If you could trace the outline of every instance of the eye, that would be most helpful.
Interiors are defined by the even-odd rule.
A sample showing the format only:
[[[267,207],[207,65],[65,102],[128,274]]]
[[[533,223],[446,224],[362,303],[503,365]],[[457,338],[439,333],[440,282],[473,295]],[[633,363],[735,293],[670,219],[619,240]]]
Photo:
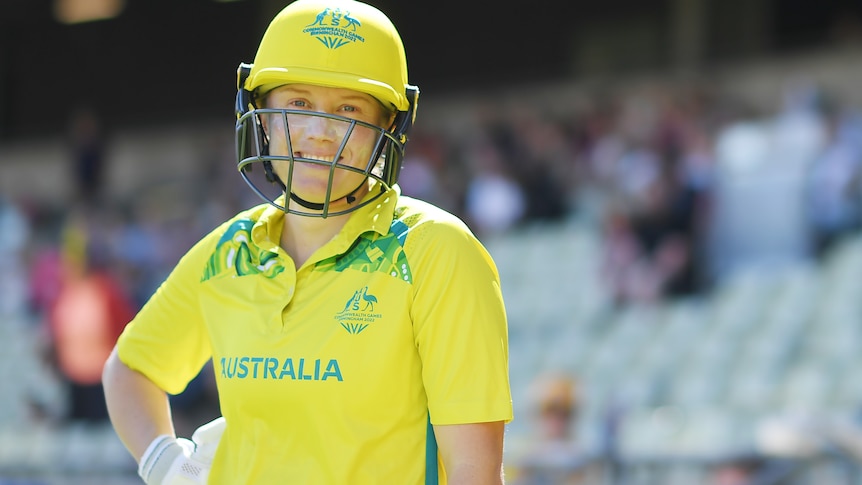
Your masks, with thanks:
[[[363,122],[373,123],[376,119],[375,111],[373,106],[368,106],[361,104],[347,104],[339,106],[339,111],[343,116]]]
[[[309,104],[304,100],[300,99],[294,99],[287,104],[291,107],[303,109],[308,108]]]

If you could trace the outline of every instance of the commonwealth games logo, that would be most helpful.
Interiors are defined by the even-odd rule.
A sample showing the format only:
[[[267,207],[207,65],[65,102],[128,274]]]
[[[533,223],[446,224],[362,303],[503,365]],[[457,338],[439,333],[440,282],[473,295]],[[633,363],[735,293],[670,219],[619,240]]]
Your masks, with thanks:
[[[383,315],[374,311],[374,307],[378,300],[376,296],[368,292],[367,286],[354,292],[354,293],[346,303],[342,311],[336,314],[335,318],[346,331],[352,334],[359,334]]]
[[[307,33],[312,36],[325,45],[328,49],[336,49],[350,43],[357,42],[365,42],[364,38],[357,34],[357,29],[362,25],[360,21],[355,18],[351,17],[349,11],[343,11],[339,8],[333,9],[327,8],[318,14],[314,22],[308,25],[303,29],[303,33]]]

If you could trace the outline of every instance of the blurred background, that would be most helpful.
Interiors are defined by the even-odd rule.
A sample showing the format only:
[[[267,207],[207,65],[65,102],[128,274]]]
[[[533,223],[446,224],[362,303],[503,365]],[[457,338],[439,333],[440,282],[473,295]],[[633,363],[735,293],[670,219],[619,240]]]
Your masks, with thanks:
[[[412,80],[423,92],[401,179],[403,192],[435,203],[465,219],[498,261],[510,324],[510,369],[516,417],[507,430],[506,473],[509,484],[833,485],[862,484],[862,378],[862,2],[855,0],[539,0],[507,6],[477,1],[404,2],[375,0],[402,32]],[[135,465],[107,423],[98,376],[105,357],[123,326],[193,243],[233,213],[259,202],[236,173],[232,141],[236,66],[251,59],[267,22],[286,2],[272,0],[0,0],[0,252],[0,485],[134,484]],[[174,402],[178,432],[185,435],[219,413],[209,367]]]

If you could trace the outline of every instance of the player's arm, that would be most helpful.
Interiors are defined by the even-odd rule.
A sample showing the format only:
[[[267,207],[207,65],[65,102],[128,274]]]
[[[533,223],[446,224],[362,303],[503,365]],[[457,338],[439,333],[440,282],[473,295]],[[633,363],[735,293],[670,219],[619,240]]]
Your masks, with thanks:
[[[176,438],[171,418],[169,403],[166,392],[144,375],[132,369],[119,359],[116,348],[107,361],[103,373],[103,384],[110,417],[116,432],[138,463],[138,473],[147,485],[202,485],[207,483],[214,456],[226,424],[224,418],[220,417],[198,428],[190,439]]]
[[[158,289],[123,330],[103,370],[103,385],[110,419],[118,435],[134,458],[139,461],[155,438],[165,435],[176,437],[167,394],[179,394],[201,369],[212,353],[198,302],[201,274],[228,224],[225,223],[195,244],[181,259]]]
[[[502,473],[504,424],[502,421],[494,422],[451,425],[435,425],[434,430],[440,454],[446,473],[449,485],[455,485],[467,484],[474,485],[499,485],[503,484]]]
[[[108,411],[113,426],[121,440],[138,462],[150,444],[158,435],[175,435],[167,394],[144,375],[130,368],[120,360],[115,348],[106,362],[103,373],[103,384]]]

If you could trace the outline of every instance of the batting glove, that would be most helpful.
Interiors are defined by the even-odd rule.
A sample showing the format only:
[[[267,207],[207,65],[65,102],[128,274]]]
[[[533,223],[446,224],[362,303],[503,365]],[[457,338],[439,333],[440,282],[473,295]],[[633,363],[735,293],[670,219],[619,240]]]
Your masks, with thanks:
[[[220,417],[196,429],[192,436],[192,440],[195,445],[195,450],[191,457],[210,468],[223,433],[225,428],[226,422],[224,417]]]
[[[141,458],[138,470],[139,475],[147,485],[206,485],[214,456],[225,426],[225,419],[221,417],[200,427],[195,431],[191,440],[183,438],[175,438],[169,435],[162,435],[153,440]]]

